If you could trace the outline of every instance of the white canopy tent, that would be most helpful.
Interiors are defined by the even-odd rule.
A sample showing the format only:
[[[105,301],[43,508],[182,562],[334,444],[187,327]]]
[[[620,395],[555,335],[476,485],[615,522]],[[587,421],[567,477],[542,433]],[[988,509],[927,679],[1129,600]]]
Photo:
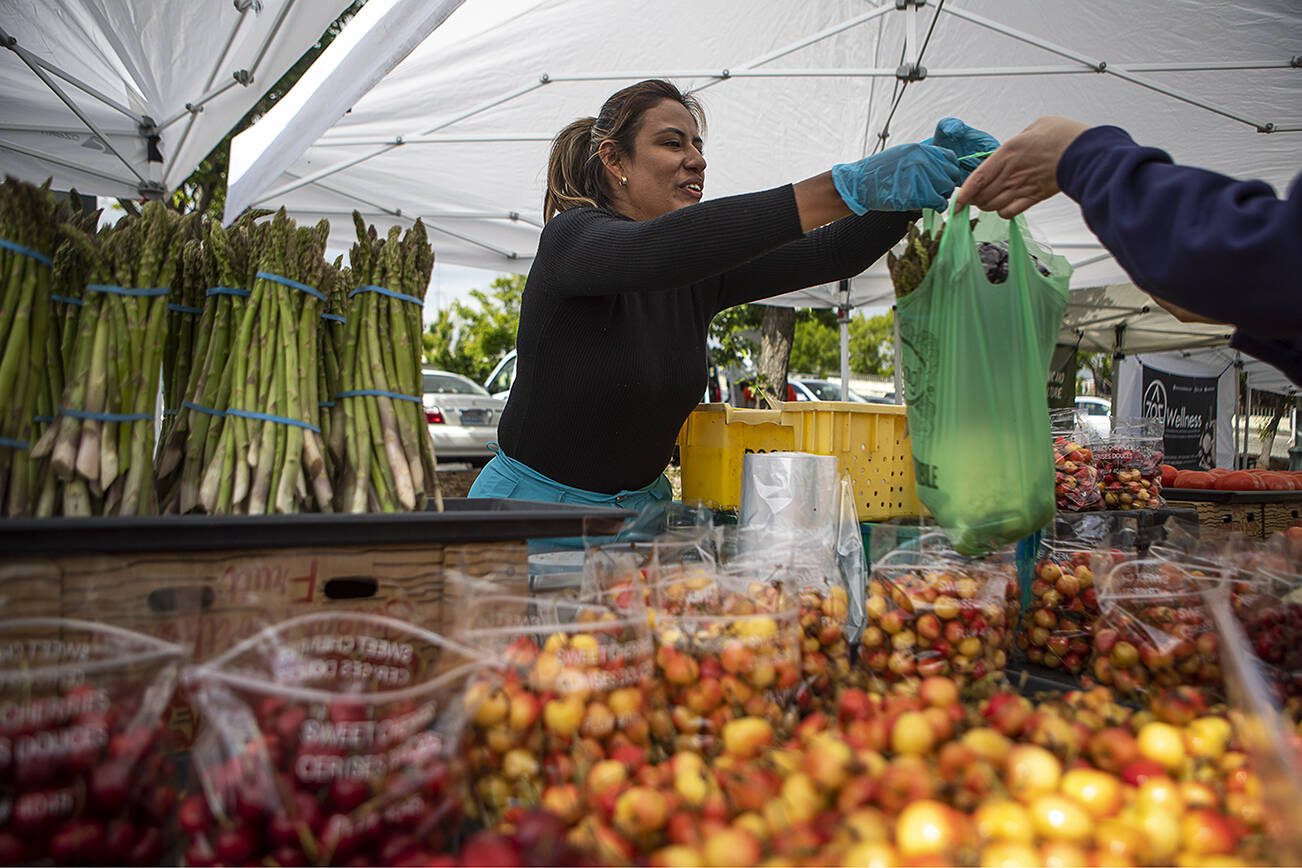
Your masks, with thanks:
[[[228,218],[247,205],[287,205],[300,219],[332,218],[334,250],[345,250],[352,230],[346,217],[354,208],[381,227],[422,218],[430,226],[439,261],[523,273],[530,265],[539,232],[548,141],[570,119],[595,113],[611,91],[645,77],[667,77],[699,93],[709,117],[707,197],[766,188],[820,172],[886,144],[924,138],[943,115],[956,115],[1005,139],[1040,114],[1057,113],[1124,127],[1140,141],[1168,149],[1176,159],[1285,187],[1300,167],[1302,14],[1293,0],[1271,0],[1251,5],[1223,2],[1045,4],[1042,0],[891,0],[754,1],[743,5],[707,0],[641,0],[616,4],[593,0],[470,0],[321,136],[301,143],[305,152],[263,190],[246,182],[273,133],[282,155],[293,132],[258,124],[235,140]],[[1057,196],[1028,213],[1035,235],[1076,265],[1073,288],[1105,288],[1080,299],[1077,326],[1091,341],[1124,321],[1131,340],[1164,322],[1169,345],[1182,346],[1180,334],[1224,342],[1224,330],[1205,335],[1145,306],[1067,199]],[[893,297],[882,262],[845,287],[822,286],[773,301],[800,306],[885,307]],[[1101,305],[1124,296],[1131,312],[1110,324],[1098,321],[1123,311]]]
[[[51,176],[56,188],[76,187],[80,192],[122,197],[159,196],[176,188],[257,101],[348,6],[349,0],[36,0],[4,0],[0,10],[0,78],[0,172],[38,183]]]

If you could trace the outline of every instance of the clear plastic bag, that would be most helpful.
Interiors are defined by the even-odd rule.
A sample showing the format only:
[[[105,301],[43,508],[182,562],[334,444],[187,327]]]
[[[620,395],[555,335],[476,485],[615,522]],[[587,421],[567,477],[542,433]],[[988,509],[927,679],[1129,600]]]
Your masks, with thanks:
[[[379,865],[429,859],[453,845],[461,827],[463,793],[456,755],[468,712],[462,695],[469,679],[489,666],[481,656],[450,640],[393,618],[355,613],[324,613],[297,617],[268,628],[207,663],[187,669],[185,680],[205,725],[193,753],[193,764],[203,790],[181,806],[181,823],[190,838],[185,857],[188,865],[262,863],[328,865],[360,860]]]
[[[1092,663],[1092,641],[1099,610],[1092,563],[1095,550],[1079,546],[1046,544],[1042,547],[1030,588],[1031,601],[1019,623],[1016,643],[1029,662],[1077,675],[1089,670]]]
[[[185,651],[179,646],[116,627],[69,619],[28,618],[0,621],[0,804],[0,864],[158,865],[171,855],[175,842],[175,772],[166,751],[164,713],[174,694]]]
[[[651,735],[653,725],[668,739],[670,727],[661,689],[654,679],[654,652],[645,610],[630,615],[605,606],[563,601],[484,595],[474,600],[466,611],[457,638],[502,663],[502,671],[477,680],[468,690],[467,703],[473,714],[464,752],[472,779],[476,819],[489,826],[499,823],[514,809],[556,806],[556,799],[568,799],[575,780],[585,780],[594,765],[608,759],[636,768],[657,754]]]
[[[791,731],[798,713],[793,701],[801,685],[801,632],[799,598],[786,589],[775,573],[760,577],[747,568],[723,570],[712,582],[701,576],[687,576],[652,587],[656,676],[665,691],[672,727],[667,750],[688,749],[712,756],[724,749],[727,724],[742,717],[763,718],[778,738]]]
[[[934,675],[951,677],[962,686],[1003,678],[1016,614],[1017,594],[1016,573],[1008,563],[969,561],[943,557],[910,558],[914,563],[893,563],[876,566],[868,583],[866,606],[868,622],[860,640],[859,663],[870,676],[890,684]]]
[[[1164,423],[1161,419],[1146,418],[1142,419],[1118,419],[1113,422],[1111,435],[1103,446],[1094,451],[1105,508],[1123,510],[1157,508],[1163,505],[1161,473]]]
[[[1150,559],[1122,562],[1098,577],[1100,616],[1094,635],[1093,679],[1099,683],[1113,688],[1120,696],[1134,698],[1160,688],[1191,686],[1209,696],[1219,696],[1223,679],[1219,663],[1220,641],[1206,602],[1206,594],[1225,586],[1224,574],[1215,567]]]
[[[1057,510],[1068,512],[1082,512],[1102,509],[1103,500],[1098,481],[1098,470],[1095,464],[1091,438],[1082,426],[1078,411],[1070,410],[1051,414],[1051,425],[1055,470],[1055,490]]]

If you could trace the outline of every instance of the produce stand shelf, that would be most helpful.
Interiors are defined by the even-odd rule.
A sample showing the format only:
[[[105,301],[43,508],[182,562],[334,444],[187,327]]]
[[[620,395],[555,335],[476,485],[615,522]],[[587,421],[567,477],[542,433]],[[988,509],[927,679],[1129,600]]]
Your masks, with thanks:
[[[1236,532],[1258,539],[1266,539],[1302,520],[1302,492],[1290,491],[1230,491],[1168,488],[1163,492],[1169,504],[1184,506],[1197,510],[1202,537],[1214,540]]]

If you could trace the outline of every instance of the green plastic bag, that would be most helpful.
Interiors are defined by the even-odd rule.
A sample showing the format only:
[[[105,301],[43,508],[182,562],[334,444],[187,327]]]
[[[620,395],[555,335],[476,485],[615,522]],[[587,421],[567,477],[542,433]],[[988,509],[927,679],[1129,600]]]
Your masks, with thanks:
[[[954,215],[951,209],[935,260],[917,289],[897,302],[904,386],[919,497],[962,554],[979,555],[1020,540],[1051,522],[1055,511],[1054,472],[1046,389],[1050,360],[1067,303],[1070,266],[1063,257],[1048,254],[1028,241],[1023,220],[1006,221],[993,214],[983,214],[973,231],[966,210]],[[990,284],[977,249],[976,241],[1008,242],[1008,279],[1002,284]],[[1042,276],[1031,256],[1032,252],[1050,273]]]

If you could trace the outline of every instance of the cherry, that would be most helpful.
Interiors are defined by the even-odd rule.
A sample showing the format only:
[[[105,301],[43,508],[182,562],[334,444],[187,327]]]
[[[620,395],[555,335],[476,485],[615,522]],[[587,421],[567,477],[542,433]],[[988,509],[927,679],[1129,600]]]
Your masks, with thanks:
[[[131,786],[132,771],[130,763],[122,760],[116,760],[96,767],[92,772],[89,780],[88,795],[91,803],[96,810],[108,815],[119,813],[127,801]]]
[[[105,828],[101,822],[93,820],[72,820],[60,827],[49,840],[49,854],[56,864],[68,864],[78,862],[101,861],[105,844]]]
[[[255,842],[250,831],[244,828],[228,828],[219,831],[214,842],[213,850],[218,862],[228,865],[242,865],[249,861],[255,849]]]
[[[333,781],[330,786],[329,802],[334,812],[345,814],[350,813],[366,802],[370,795],[370,788],[364,781],[340,778]]]
[[[301,849],[296,846],[285,845],[276,848],[271,855],[273,861],[284,868],[291,868],[291,866],[305,866],[308,864],[305,855]]]
[[[107,832],[105,845],[107,852],[111,857],[110,861],[119,864],[125,864],[131,861],[130,855],[137,842],[137,831],[134,825],[127,819],[120,818],[110,823]]]
[[[166,848],[166,841],[160,829],[154,827],[144,830],[135,846],[132,850],[128,862],[133,865],[151,866],[160,864]]]
[[[7,865],[13,865],[23,861],[24,846],[21,838],[9,831],[0,831],[0,864]]]
[[[208,808],[205,797],[199,794],[189,796],[183,800],[178,810],[178,822],[182,831],[190,835],[198,834],[208,828],[212,820],[212,816]]]

